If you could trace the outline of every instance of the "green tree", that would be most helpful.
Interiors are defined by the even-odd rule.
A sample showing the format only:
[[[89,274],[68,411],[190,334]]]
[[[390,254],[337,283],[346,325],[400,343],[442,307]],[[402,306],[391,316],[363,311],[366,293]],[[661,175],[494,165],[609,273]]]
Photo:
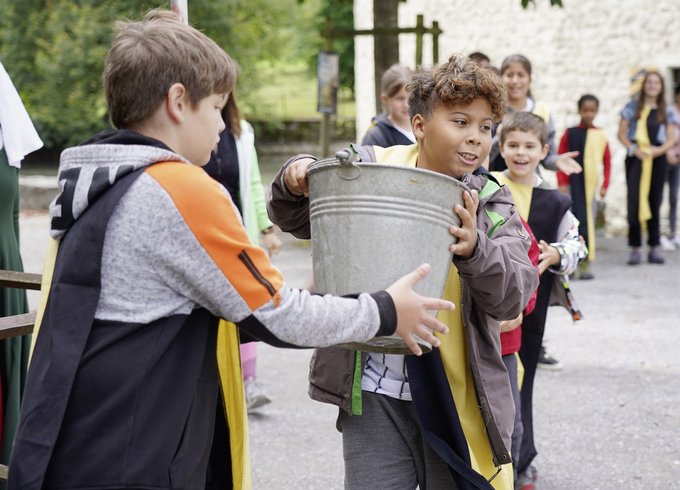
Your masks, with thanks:
[[[138,16],[147,9],[158,6],[159,2],[138,2],[130,0],[124,2],[48,0],[31,0],[20,2],[0,0],[0,11],[4,12],[0,20],[0,57],[10,73],[47,147],[57,147],[74,144],[109,126],[101,81],[104,58],[111,40],[114,20]]]
[[[0,0],[0,59],[9,71],[47,147],[59,147],[77,143],[109,125],[101,78],[105,55],[112,38],[114,21],[122,19],[139,19],[151,8],[169,8],[169,0],[142,1],[136,0]],[[248,91],[262,82],[262,65],[293,59],[300,54],[302,46],[299,40],[315,30],[311,19],[302,15],[306,9],[299,7],[297,0],[189,0],[189,19],[191,24],[218,42],[240,65],[240,93],[242,101],[248,101]]]
[[[353,0],[322,0],[320,5],[317,23],[317,30],[322,33],[325,29],[350,31],[354,28],[353,5]],[[340,86],[349,89],[353,95],[355,82],[354,71],[354,38],[350,35],[348,36],[335,38],[332,42],[332,50],[339,54],[340,70]],[[327,49],[323,39],[319,38],[317,42],[317,51]],[[310,65],[315,71],[316,63],[316,56],[314,55],[310,60]]]

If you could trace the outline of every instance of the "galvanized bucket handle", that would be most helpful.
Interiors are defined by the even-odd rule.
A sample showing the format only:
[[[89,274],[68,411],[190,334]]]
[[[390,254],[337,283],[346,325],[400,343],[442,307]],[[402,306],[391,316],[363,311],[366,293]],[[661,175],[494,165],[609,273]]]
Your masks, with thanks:
[[[356,164],[358,154],[353,147],[340,150],[336,152],[335,157],[340,163],[340,169],[337,176],[344,180],[354,180],[361,176],[361,167]]]

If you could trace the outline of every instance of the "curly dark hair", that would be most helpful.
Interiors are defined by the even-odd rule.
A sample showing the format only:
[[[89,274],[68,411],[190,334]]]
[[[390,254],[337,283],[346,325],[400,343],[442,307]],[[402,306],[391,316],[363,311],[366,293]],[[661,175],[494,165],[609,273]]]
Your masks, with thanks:
[[[409,93],[409,109],[411,120],[417,113],[428,119],[433,111],[440,104],[449,106],[458,105],[469,105],[476,99],[481,98],[486,99],[491,106],[495,123],[499,122],[505,113],[508,104],[506,89],[500,77],[490,69],[483,68],[466,56],[454,52],[447,62],[437,65],[431,69],[420,69],[413,76],[406,88]]]

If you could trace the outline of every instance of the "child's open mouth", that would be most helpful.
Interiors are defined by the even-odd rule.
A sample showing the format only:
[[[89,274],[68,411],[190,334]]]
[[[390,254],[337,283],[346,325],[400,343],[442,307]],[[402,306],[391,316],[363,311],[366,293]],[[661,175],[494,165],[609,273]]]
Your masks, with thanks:
[[[459,152],[458,153],[459,157],[466,163],[473,164],[477,161],[478,157],[479,156],[471,153]]]

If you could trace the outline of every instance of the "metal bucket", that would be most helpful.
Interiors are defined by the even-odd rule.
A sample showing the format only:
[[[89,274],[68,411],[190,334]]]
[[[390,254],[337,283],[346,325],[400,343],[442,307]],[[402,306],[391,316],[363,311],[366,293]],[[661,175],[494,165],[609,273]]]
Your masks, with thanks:
[[[340,295],[363,292],[375,292],[386,288],[400,277],[427,261],[432,267],[428,276],[417,284],[415,289],[419,294],[438,298],[442,296],[452,260],[449,248],[456,238],[448,232],[451,225],[460,226],[460,219],[452,210],[456,203],[463,205],[462,192],[468,188],[456,179],[434,172],[420,169],[350,161],[352,154],[344,150],[335,157],[314,162],[308,169],[313,266],[315,291]],[[407,354],[411,352],[401,338],[396,335],[375,338],[363,343],[349,343],[342,346],[356,350],[394,354]],[[416,339],[424,352],[431,351],[431,345],[421,339]]]

